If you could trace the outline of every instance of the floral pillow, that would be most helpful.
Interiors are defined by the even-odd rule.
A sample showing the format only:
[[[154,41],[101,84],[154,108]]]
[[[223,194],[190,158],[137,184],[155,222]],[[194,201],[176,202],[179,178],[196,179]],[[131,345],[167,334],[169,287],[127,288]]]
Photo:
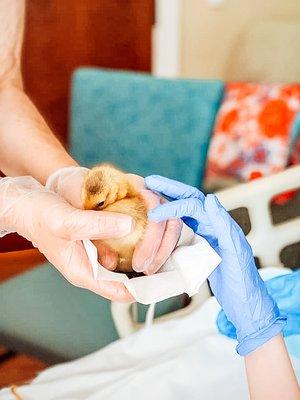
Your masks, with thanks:
[[[211,187],[221,181],[237,181],[242,182],[282,171],[289,163],[290,154],[293,154],[293,164],[297,158],[297,151],[289,145],[291,141],[290,136],[291,130],[296,114],[300,109],[300,84],[285,85],[277,84],[231,83],[227,85],[225,98],[219,112],[209,151],[206,173],[206,186]]]

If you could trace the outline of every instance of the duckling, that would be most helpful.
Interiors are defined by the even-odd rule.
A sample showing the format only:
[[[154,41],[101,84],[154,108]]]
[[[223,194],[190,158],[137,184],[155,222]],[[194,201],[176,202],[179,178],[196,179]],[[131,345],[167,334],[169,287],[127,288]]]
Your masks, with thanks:
[[[133,272],[132,265],[132,258],[135,247],[142,237],[147,224],[147,208],[144,200],[129,180],[125,173],[111,165],[107,164],[101,164],[92,168],[88,173],[84,182],[81,194],[84,208],[88,210],[103,210],[128,214],[134,219],[134,227],[131,233],[123,237],[103,240],[109,247],[118,253],[118,262],[116,271],[127,273]]]

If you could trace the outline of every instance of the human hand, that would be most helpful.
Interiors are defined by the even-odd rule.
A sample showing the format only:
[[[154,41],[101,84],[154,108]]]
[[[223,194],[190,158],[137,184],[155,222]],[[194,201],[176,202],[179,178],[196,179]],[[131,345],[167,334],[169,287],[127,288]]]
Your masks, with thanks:
[[[33,243],[64,276],[69,282],[76,286],[90,290],[106,298],[117,301],[132,301],[133,299],[123,284],[115,282],[99,281],[94,279],[91,266],[82,243],[82,239],[93,239],[98,240],[126,235],[131,231],[132,219],[125,215],[106,212],[84,211],[73,207],[57,194],[46,189],[31,176],[12,178],[4,178],[0,180],[0,236],[6,233],[16,232]]]
[[[198,234],[204,237],[221,257],[222,262],[209,277],[209,283],[214,294],[224,311],[228,319],[232,322],[236,329],[238,342],[237,351],[240,355],[245,355],[251,352],[276,335],[284,328],[285,318],[280,315],[277,305],[269,295],[265,285],[257,271],[251,248],[239,226],[225,210],[214,195],[205,195],[197,189],[169,179],[158,176],[150,176],[145,179],[146,186],[152,190],[168,197],[173,201],[158,207],[149,213],[149,218],[153,221],[163,221],[175,217],[180,218]]]
[[[174,249],[181,233],[182,223],[177,219],[171,219],[167,221],[159,223],[149,222],[146,229],[143,239],[136,247],[133,257],[133,269],[138,272],[143,272],[147,274],[153,274],[164,264]],[[46,186],[60,195],[76,208],[83,208],[81,197],[81,191],[85,176],[89,170],[82,167],[68,167],[59,170],[49,177]],[[143,177],[128,173],[128,177],[137,190],[141,193],[149,209],[156,207],[165,200],[145,188]],[[107,268],[112,270],[116,267],[117,261],[117,255],[105,246],[100,240],[95,243],[97,245],[100,263]]]

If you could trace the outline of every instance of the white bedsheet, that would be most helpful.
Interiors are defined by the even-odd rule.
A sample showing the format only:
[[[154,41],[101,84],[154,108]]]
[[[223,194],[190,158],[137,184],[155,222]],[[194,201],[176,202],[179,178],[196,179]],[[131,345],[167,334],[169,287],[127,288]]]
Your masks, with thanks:
[[[191,400],[195,399],[216,400],[248,399],[247,388],[243,359],[236,354],[235,349],[236,342],[221,335],[217,332],[215,323],[216,317],[220,308],[215,299],[210,297],[201,308],[185,318],[168,321],[142,330],[131,336],[118,341],[97,352],[73,362],[63,364],[50,368],[39,375],[30,385],[19,387],[16,392],[25,400],[77,400],[81,399],[94,400],[133,400],[137,399],[150,400]],[[9,389],[5,389],[0,392],[0,398],[4,400],[15,400]],[[293,362],[298,378],[300,378],[300,359],[293,358]]]

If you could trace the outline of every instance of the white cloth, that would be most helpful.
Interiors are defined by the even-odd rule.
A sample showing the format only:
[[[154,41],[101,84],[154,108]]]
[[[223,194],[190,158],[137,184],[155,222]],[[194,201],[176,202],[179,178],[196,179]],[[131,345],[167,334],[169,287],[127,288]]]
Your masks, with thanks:
[[[113,343],[105,348],[88,356],[72,362],[59,365],[42,372],[31,384],[17,388],[18,394],[25,400],[121,400],[141,399],[146,400],[217,400],[248,399],[248,393],[243,358],[237,355],[235,351],[236,342],[218,333],[215,321],[220,308],[213,296],[202,307],[186,317],[172,320],[143,329],[135,334]],[[0,393],[0,400],[16,400],[9,389],[3,389]],[[292,358],[296,374],[300,380],[300,359]]]
[[[186,292],[190,297],[198,292],[201,285],[205,282],[207,278],[219,264],[222,260],[219,256],[204,238],[194,234],[193,231],[184,225],[180,239],[176,248],[167,261],[156,274],[129,279],[126,274],[113,272],[106,269],[98,262],[97,251],[96,247],[89,240],[83,241],[86,251],[92,266],[95,279],[113,281],[123,282],[136,301],[143,304],[148,304],[155,303]]]
[[[37,400],[84,400],[130,400],[134,399],[153,400],[174,400],[247,399],[247,387],[242,358],[235,353],[235,342],[217,333],[215,323],[217,312],[219,308],[214,298],[210,298],[203,307],[186,317],[169,321],[146,328],[128,337],[118,341],[93,354],[73,362],[67,363],[51,368],[44,372],[28,386],[21,386],[17,391],[24,399]],[[9,390],[0,392],[0,400],[13,400]]]
[[[130,400],[134,399],[153,400],[180,400],[184,399],[193,400],[217,400],[248,399],[247,384],[244,370],[243,359],[235,353],[235,342],[216,333],[214,323],[218,306],[212,297],[202,309],[187,317],[183,321],[178,319],[141,331],[136,334],[117,342],[98,352],[74,362],[52,368],[43,373],[29,386],[20,387],[16,390],[24,399],[37,400],[108,400]],[[0,394],[2,400],[14,400],[9,390],[5,389]],[[294,359],[294,366],[300,378],[300,362]]]

